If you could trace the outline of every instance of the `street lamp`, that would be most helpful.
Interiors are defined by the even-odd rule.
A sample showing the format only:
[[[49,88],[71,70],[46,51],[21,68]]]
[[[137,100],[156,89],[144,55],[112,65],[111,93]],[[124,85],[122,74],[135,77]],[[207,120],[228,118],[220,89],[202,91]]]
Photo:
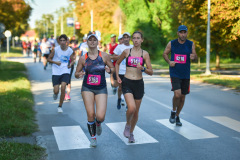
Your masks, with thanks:
[[[211,73],[210,68],[210,2],[211,4],[210,0],[208,0],[208,16],[207,31],[207,45],[206,43],[207,48],[206,61],[206,70],[205,74],[208,75],[212,74]]]

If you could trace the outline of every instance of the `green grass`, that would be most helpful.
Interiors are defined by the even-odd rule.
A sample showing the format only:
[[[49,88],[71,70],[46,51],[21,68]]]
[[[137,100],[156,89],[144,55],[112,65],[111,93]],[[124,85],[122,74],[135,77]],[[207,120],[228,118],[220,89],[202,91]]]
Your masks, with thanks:
[[[34,114],[33,107],[34,103],[32,94],[30,88],[31,87],[26,75],[21,72],[26,70],[23,64],[15,62],[10,62],[3,60],[0,66],[0,104],[0,136],[2,137],[21,136],[28,135],[36,131],[37,131],[37,126],[34,122],[35,112]]]
[[[223,75],[219,75],[215,74],[209,75],[199,74],[199,73],[197,74],[193,74],[191,75],[191,79],[207,83],[218,85],[225,86],[240,91],[240,77],[232,76]]]
[[[25,73],[26,69],[23,63],[13,62],[2,60],[0,66],[0,138],[11,137],[26,136],[30,136],[39,129],[35,121],[35,113],[33,109],[34,103],[33,96],[30,89],[31,88],[30,83]],[[12,142],[0,139],[0,160],[42,160],[46,159],[45,149],[40,147],[36,145],[31,145],[26,143],[22,143]]]
[[[10,48],[10,52],[8,54],[6,50],[2,50],[1,54],[1,58],[3,59],[7,57],[23,57],[22,50],[22,48],[20,47],[16,47],[14,48]]]
[[[24,144],[25,143],[8,142],[4,140],[2,141],[0,141],[0,159],[3,160],[45,160],[46,158],[45,149],[36,145]]]

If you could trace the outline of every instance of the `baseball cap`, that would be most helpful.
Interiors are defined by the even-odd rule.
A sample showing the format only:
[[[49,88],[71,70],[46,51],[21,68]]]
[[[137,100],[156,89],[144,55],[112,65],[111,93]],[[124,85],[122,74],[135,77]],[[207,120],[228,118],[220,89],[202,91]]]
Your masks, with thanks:
[[[184,25],[180,25],[178,28],[178,32],[183,31],[188,31],[187,27]]]
[[[118,36],[118,39],[122,39],[123,37],[122,33],[121,35]]]
[[[111,34],[112,35],[109,37],[113,38],[111,37],[116,37],[116,35],[115,34]]]
[[[129,35],[127,36],[131,37],[131,34],[128,32],[126,32],[121,35],[125,36],[123,35]]]
[[[87,38],[87,41],[90,37],[94,36],[98,41],[98,37],[94,34],[90,34]]]
[[[83,40],[87,40],[87,37],[85,36],[84,35]]]

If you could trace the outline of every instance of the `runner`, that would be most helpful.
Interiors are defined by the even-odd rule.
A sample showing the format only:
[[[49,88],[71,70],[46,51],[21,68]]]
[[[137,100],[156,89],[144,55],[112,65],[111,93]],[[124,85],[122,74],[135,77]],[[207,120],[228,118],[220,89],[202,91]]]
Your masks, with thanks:
[[[42,54],[40,46],[41,46],[41,40],[38,40],[38,45],[37,54],[39,58],[39,62],[41,62]]]
[[[102,130],[101,123],[104,121],[107,107],[107,90],[105,74],[105,69],[109,73],[114,72],[115,70],[113,65],[108,54],[104,52],[99,51],[97,47],[98,43],[97,35],[92,34],[87,37],[87,43],[89,47],[89,51],[85,55],[80,57],[78,63],[75,75],[76,78],[82,78],[84,75],[81,92],[87,114],[88,120],[87,126],[91,137],[91,142],[90,147],[96,147],[97,143],[96,136],[94,135],[101,135]],[[96,112],[94,106],[96,102]],[[83,67],[85,67],[85,71],[83,71]],[[105,67],[106,64],[109,67]]]
[[[179,115],[183,107],[185,101],[185,97],[190,91],[190,59],[192,60],[197,59],[197,55],[195,50],[195,46],[193,42],[189,40],[187,40],[188,30],[186,26],[181,24],[178,28],[177,36],[178,34],[178,39],[173,40],[168,43],[165,50],[163,54],[163,57],[168,64],[169,64],[169,68],[172,87],[172,91],[174,91],[174,94],[172,102],[173,108],[169,121],[171,122],[169,123],[176,123],[177,126],[182,126],[182,123],[180,121]],[[168,55],[171,51],[171,60],[169,60]]]
[[[88,51],[87,39],[88,38],[84,36],[83,38],[83,42],[80,44],[79,49],[80,51],[79,56],[85,55]]]
[[[70,69],[74,62],[74,57],[73,50],[69,47],[67,45],[67,36],[64,34],[62,34],[59,38],[60,42],[60,46],[54,48],[48,58],[48,62],[52,63],[52,81],[54,89],[53,92],[54,92],[53,96],[54,100],[56,100],[58,96],[59,91],[59,87],[61,84],[61,93],[58,107],[58,111],[59,113],[63,112],[62,107],[63,101],[65,96],[65,92],[66,86],[69,82],[70,80]],[[69,65],[69,61],[71,59],[72,61]]]
[[[50,53],[50,48],[51,48],[50,44],[47,40],[46,38],[43,38],[42,42],[40,46],[40,48],[42,52],[43,60],[44,70],[46,70],[47,64],[47,60]]]
[[[114,53],[113,54],[114,49],[119,45],[116,43],[116,36],[117,35],[113,34],[110,36],[111,40],[111,41],[108,45],[110,57],[112,60],[112,56]],[[118,84],[116,80],[117,80],[116,77],[116,73],[112,73],[110,76],[111,85],[114,96],[115,95],[117,91]],[[113,61],[113,65],[115,66],[116,61],[117,60]]]
[[[117,46],[113,52],[114,53],[112,57],[110,57],[114,60],[118,60],[120,56],[125,49],[128,49],[133,47],[134,46],[129,44],[131,37],[130,33],[126,32],[123,35],[123,44]],[[121,84],[119,84],[118,91],[118,92],[117,109],[121,109],[121,105],[122,105],[126,104],[124,102],[124,97],[121,97],[122,93],[122,89]],[[119,71],[118,74],[119,72],[119,76],[122,80],[126,71],[126,61],[125,59],[121,62]],[[126,108],[127,110],[127,105]]]
[[[34,57],[34,63],[36,63],[37,54],[38,48],[38,43],[36,39],[33,44],[33,49],[34,47],[33,51]]]
[[[119,35],[118,40],[119,44],[123,44],[123,35],[121,35],[123,34]]]
[[[70,48],[75,52],[73,52],[74,56],[74,62],[72,66],[71,65],[70,76],[70,80],[68,84],[67,83],[66,91],[67,91],[65,95],[65,98],[63,99],[67,100],[71,100],[70,94],[71,90],[71,79],[74,68],[75,61],[76,57],[76,51],[78,50],[77,46],[76,42],[77,43],[76,41],[69,41],[69,38],[67,41],[67,45],[71,47]],[[70,63],[73,61],[70,59],[69,63]]]
[[[127,112],[126,113],[126,120],[127,120],[123,134],[129,139],[129,143],[135,143],[135,141],[133,133],[135,126],[138,120],[138,115],[141,103],[144,93],[144,84],[142,75],[142,71],[149,75],[153,75],[153,72],[148,52],[141,49],[141,44],[143,41],[143,36],[141,32],[135,31],[132,36],[132,39],[134,46],[133,48],[124,50],[120,57],[116,63],[116,70],[118,83],[122,84],[122,89],[128,108]],[[126,57],[126,72],[123,79],[122,80],[118,74],[119,70],[119,66],[120,64]],[[144,63],[146,63],[146,68],[144,67]]]

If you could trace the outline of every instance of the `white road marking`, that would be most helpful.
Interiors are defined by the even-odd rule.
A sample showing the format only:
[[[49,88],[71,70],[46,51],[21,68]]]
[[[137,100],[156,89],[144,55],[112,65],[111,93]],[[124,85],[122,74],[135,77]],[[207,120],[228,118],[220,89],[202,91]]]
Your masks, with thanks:
[[[84,133],[80,126],[62,126],[60,127],[52,127],[55,137],[59,150],[64,150],[79,149],[90,148],[90,142],[87,137]]]
[[[225,116],[205,116],[205,118],[206,118],[222,125],[238,132],[240,132],[240,122],[238,121]]]
[[[159,142],[144,131],[137,126],[135,126],[134,132],[133,132],[135,140],[135,143],[128,143],[128,138],[124,137],[123,133],[125,126],[126,122],[120,122],[116,123],[106,123],[106,124],[120,139],[127,145],[146,144],[144,143],[157,143]]]
[[[215,138],[219,137],[205,130],[190,123],[182,119],[181,120],[183,126],[180,127],[175,125],[176,124],[171,124],[168,119],[162,119],[160,120],[156,120],[160,123],[172,130],[181,135],[190,140],[202,139],[211,138]]]

